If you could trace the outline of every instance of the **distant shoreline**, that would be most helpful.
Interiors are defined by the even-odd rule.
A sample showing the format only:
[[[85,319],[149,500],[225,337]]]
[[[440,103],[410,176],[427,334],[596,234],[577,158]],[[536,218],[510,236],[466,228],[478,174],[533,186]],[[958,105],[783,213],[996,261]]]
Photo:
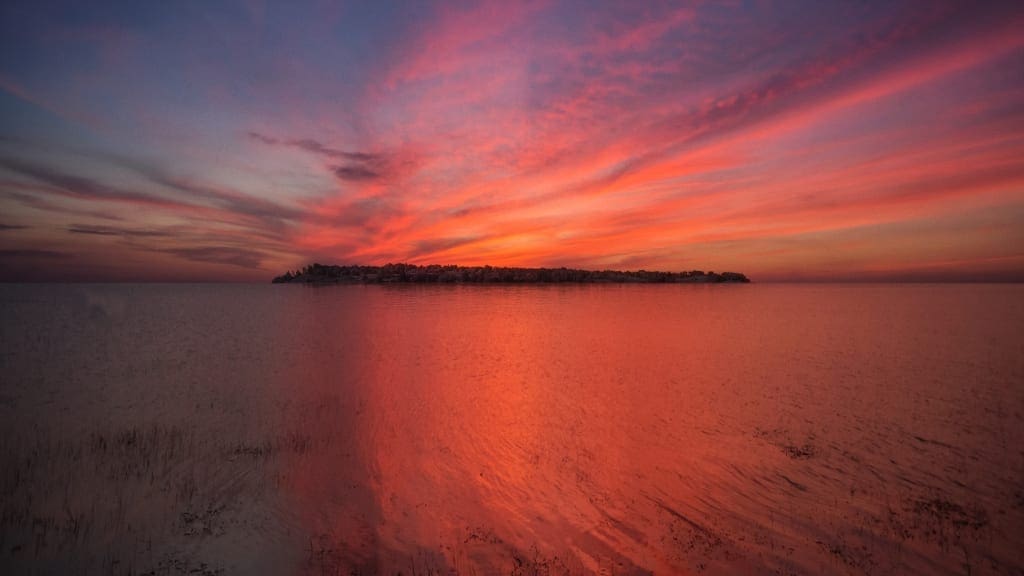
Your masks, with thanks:
[[[343,266],[314,263],[296,271],[289,271],[272,279],[272,283],[359,284],[429,283],[452,284],[479,284],[620,283],[750,283],[749,279],[742,273],[730,272],[717,273],[698,270],[679,272],[647,271],[586,270],[563,268],[533,268],[441,265],[387,264],[383,266],[369,266],[357,265]]]

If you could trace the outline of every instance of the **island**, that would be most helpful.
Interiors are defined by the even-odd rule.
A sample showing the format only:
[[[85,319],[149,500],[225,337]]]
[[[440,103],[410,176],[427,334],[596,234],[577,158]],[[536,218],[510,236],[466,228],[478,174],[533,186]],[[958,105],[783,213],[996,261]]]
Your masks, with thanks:
[[[587,270],[564,268],[535,268],[443,265],[419,265],[403,263],[389,264],[381,266],[359,265],[326,265],[315,263],[273,278],[272,283],[343,284],[441,283],[462,284],[520,283],[526,284],[563,283],[747,283],[751,281],[743,274],[734,272],[706,272],[698,270],[678,272],[646,271]]]

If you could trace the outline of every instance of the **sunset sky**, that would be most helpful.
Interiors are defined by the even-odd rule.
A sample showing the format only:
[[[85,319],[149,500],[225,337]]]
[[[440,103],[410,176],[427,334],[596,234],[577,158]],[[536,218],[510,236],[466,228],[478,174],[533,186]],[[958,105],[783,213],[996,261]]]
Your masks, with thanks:
[[[0,3],[0,280],[266,280],[307,263],[376,264],[395,262],[666,270],[735,270],[757,280],[1024,280],[1024,2],[839,2],[776,0],[733,2],[352,2],[7,2]]]

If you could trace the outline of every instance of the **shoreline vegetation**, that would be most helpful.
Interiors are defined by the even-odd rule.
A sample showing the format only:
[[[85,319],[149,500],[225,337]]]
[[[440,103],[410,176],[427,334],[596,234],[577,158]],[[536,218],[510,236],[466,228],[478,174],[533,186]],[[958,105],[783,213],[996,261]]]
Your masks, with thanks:
[[[482,266],[432,265],[420,266],[406,263],[388,264],[381,266],[350,265],[344,266],[315,263],[273,278],[272,283],[353,284],[430,283],[456,283],[460,284],[511,283],[535,284],[554,283],[750,283],[749,279],[742,273],[730,272],[715,273],[698,270],[678,272],[646,271],[587,270],[563,268],[527,268]]]

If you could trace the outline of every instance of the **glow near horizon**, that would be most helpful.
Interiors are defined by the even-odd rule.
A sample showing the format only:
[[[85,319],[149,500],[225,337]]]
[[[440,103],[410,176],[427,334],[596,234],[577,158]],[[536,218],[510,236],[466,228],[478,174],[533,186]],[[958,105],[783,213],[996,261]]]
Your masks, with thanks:
[[[741,271],[756,279],[813,278],[1024,279],[1024,10],[1020,3],[889,3],[747,2],[640,5],[553,2],[324,5],[292,6],[247,2],[179,6],[13,4],[0,10],[0,279],[261,280],[309,262],[377,264],[393,262]]]

